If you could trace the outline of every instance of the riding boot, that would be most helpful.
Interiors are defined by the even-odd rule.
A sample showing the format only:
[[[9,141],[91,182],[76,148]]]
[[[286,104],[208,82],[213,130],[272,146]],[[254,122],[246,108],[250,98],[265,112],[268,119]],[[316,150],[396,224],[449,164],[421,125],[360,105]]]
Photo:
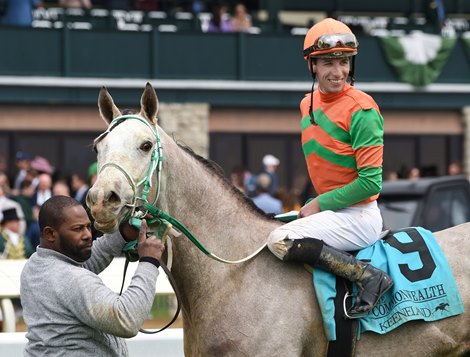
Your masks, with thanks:
[[[285,261],[294,261],[308,264],[326,270],[357,284],[359,291],[354,305],[348,312],[349,317],[359,317],[365,315],[375,306],[382,295],[392,287],[393,283],[390,277],[384,272],[362,261],[356,259],[351,255],[343,251],[338,250],[325,244],[321,240],[310,238],[292,240],[292,245],[288,250],[284,258]]]

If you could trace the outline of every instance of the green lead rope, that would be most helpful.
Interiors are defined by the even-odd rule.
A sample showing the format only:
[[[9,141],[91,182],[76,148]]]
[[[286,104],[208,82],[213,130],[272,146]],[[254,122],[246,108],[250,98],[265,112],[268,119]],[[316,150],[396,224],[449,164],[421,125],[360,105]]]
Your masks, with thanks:
[[[186,226],[175,218],[162,211],[149,203],[145,202],[143,208],[149,212],[154,217],[147,220],[148,226],[157,224],[156,229],[154,233],[157,238],[164,241],[167,234],[172,225],[178,229],[188,237],[196,246],[200,250],[205,254],[211,256],[213,256],[192,233]],[[139,258],[137,250],[137,240],[133,240],[125,244],[122,251],[130,262],[138,261]],[[142,220],[134,217],[129,220],[130,224],[137,229],[140,229]]]
[[[159,229],[155,234],[160,239],[164,240],[164,239],[172,225],[178,229],[202,252],[211,258],[220,262],[228,264],[239,264],[247,261],[253,258],[265,248],[267,243],[266,242],[250,255],[242,259],[233,261],[224,259],[217,256],[204,247],[204,246],[191,232],[186,226],[175,218],[146,202],[145,202],[142,207],[149,212],[154,218],[147,220],[149,225],[156,223],[159,223]],[[124,246],[126,256],[130,256],[135,254],[136,258],[134,256],[133,259],[138,260],[137,247],[137,241],[132,241]],[[140,218],[135,218],[136,222],[133,223],[133,218],[129,222],[139,229],[141,222]]]
[[[148,223],[151,224],[159,221],[161,227],[165,226],[169,223],[174,226],[178,229],[184,234],[195,244],[197,248],[207,255],[212,255],[202,244],[191,232],[186,226],[175,218],[154,206],[150,205],[149,203],[145,202],[143,206],[146,211],[147,209],[154,218],[149,220]],[[165,237],[157,236],[161,239]]]

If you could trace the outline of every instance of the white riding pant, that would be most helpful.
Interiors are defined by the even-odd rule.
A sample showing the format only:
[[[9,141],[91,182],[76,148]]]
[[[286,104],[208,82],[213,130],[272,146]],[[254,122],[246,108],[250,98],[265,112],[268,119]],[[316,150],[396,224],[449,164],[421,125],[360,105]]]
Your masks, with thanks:
[[[330,210],[324,211],[289,222],[277,228],[270,233],[267,244],[272,253],[282,260],[287,252],[288,248],[292,245],[291,241],[295,239],[312,238],[321,240],[328,245],[340,250],[347,251],[355,251],[370,246],[378,240],[383,226],[383,222],[381,214],[376,201],[368,203],[357,205],[334,211]]]

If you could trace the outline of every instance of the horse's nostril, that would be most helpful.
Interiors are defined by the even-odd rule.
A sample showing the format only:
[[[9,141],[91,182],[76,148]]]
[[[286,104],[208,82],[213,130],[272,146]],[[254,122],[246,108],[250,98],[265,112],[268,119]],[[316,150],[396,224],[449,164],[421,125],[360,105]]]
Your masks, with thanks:
[[[108,202],[114,204],[119,204],[121,201],[119,196],[113,191],[111,191],[111,193],[108,198]]]

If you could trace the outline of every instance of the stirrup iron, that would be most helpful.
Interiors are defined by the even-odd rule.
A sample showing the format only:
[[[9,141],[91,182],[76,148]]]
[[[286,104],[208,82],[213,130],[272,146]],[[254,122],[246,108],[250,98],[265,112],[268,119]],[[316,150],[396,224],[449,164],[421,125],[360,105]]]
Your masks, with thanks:
[[[352,293],[346,292],[343,299],[343,306],[344,316],[349,319],[355,319],[360,318],[366,316],[369,312],[369,311],[363,314],[351,315],[349,315],[349,311],[353,308],[354,305],[352,305],[348,310],[346,305],[347,299],[351,298],[353,299],[357,297],[357,295]]]

